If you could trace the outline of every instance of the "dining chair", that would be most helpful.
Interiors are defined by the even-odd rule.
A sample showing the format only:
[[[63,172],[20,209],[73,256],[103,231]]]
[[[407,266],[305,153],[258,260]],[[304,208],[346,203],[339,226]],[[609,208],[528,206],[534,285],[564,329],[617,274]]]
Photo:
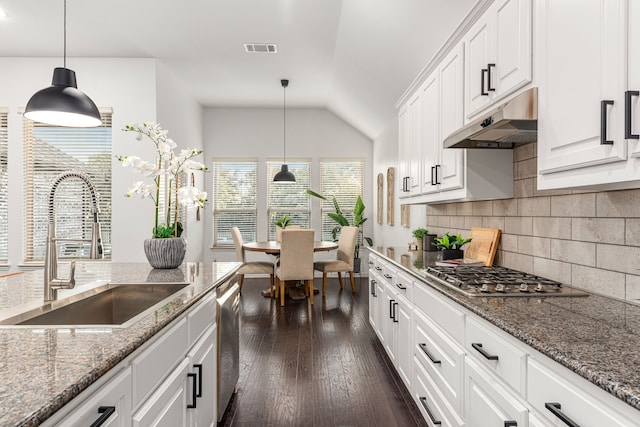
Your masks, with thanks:
[[[341,227],[341,232],[339,240],[336,259],[316,261],[314,264],[314,269],[323,272],[323,277],[322,294],[326,296],[326,289],[327,273],[337,272],[340,286],[342,289],[343,287],[341,272],[349,272],[353,294],[355,293],[354,268],[354,261],[355,247],[358,235],[358,227],[349,226]]]
[[[244,275],[247,274],[269,274],[270,282],[269,292],[270,290],[270,296],[273,296],[274,286],[274,265],[272,262],[262,261],[257,261],[247,262],[246,260],[245,251],[243,247],[243,239],[238,227],[232,227],[231,232],[234,242],[236,252],[237,260],[243,264],[237,271],[238,281],[240,291],[242,290]]]
[[[313,279],[314,275],[313,261],[314,249],[314,235],[315,231],[312,229],[290,229],[287,227],[282,233],[282,238],[279,262],[275,269],[276,283],[276,295],[280,292],[281,306],[284,306],[285,296],[285,281],[296,280],[304,281],[306,286],[305,293],[308,294],[311,304],[314,305]]]

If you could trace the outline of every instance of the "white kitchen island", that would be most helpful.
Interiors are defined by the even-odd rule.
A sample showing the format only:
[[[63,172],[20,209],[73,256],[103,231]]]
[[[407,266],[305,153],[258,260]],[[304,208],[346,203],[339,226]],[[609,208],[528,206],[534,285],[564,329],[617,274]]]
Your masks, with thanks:
[[[215,303],[216,288],[233,277],[240,263],[184,263],[180,268],[171,270],[154,270],[146,263],[115,263],[99,261],[95,262],[79,262],[76,268],[76,284],[75,289],[60,291],[60,299],[83,292],[106,283],[189,283],[184,291],[178,292],[161,306],[124,328],[103,326],[82,328],[58,327],[0,327],[0,425],[37,426],[51,419],[61,418],[59,414],[74,415],[71,409],[80,410],[78,397],[85,398],[103,382],[129,392],[134,396],[138,393],[140,410],[151,399],[153,390],[137,389],[127,378],[127,369],[136,370],[132,365],[148,366],[137,357],[147,356],[155,358],[149,362],[169,366],[173,375],[182,366],[175,366],[174,360],[164,360],[175,356],[164,351],[163,347],[193,359],[212,356],[207,349],[189,345],[213,332],[206,328],[206,322],[212,322],[210,329],[215,328],[215,319],[205,319],[206,308]],[[20,311],[43,304],[43,271],[39,270],[0,279],[0,318],[5,318]],[[186,346],[177,349],[167,343],[183,341]],[[193,325],[203,325],[203,331],[194,332]],[[189,370],[194,368],[184,365]],[[154,345],[159,348],[151,350]]]

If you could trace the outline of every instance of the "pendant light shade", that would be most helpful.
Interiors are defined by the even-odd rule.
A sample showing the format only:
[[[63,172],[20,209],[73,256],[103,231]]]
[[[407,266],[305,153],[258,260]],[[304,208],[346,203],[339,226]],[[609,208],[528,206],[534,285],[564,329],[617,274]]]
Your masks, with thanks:
[[[28,102],[24,113],[25,117],[35,121],[54,125],[72,127],[94,127],[102,124],[98,108],[91,99],[77,88],[75,72],[66,68],[55,68],[53,74],[52,85],[35,93]]]
[[[66,0],[64,0],[64,67],[55,68],[53,74],[52,85],[35,93],[28,102],[25,109],[24,116],[35,121],[53,125],[69,127],[93,127],[100,126],[102,122],[99,111],[94,102],[85,94],[77,89],[75,71],[66,68]]]
[[[290,80],[282,79],[281,84],[283,88],[283,163],[279,172],[274,176],[273,181],[276,182],[280,182],[284,183],[295,182],[295,176],[288,170],[288,166],[286,163],[286,88]]]

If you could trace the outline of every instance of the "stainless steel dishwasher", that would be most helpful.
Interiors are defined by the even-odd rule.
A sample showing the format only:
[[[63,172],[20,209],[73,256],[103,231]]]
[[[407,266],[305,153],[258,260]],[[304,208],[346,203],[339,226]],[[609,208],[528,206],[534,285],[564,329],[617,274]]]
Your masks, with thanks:
[[[235,277],[218,286],[217,293],[217,343],[218,347],[217,374],[217,393],[218,399],[217,406],[218,422],[220,422],[232,396],[235,391],[239,377],[239,287]]]

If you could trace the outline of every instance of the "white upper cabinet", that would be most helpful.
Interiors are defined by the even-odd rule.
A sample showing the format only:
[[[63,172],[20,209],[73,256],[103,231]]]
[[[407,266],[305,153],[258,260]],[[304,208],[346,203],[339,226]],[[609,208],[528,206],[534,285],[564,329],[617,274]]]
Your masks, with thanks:
[[[466,121],[493,104],[531,81],[532,63],[532,23],[531,0],[496,0],[464,36],[463,41],[465,48],[465,113]]]
[[[513,163],[511,150],[483,150],[443,149],[443,141],[446,136],[463,126],[464,118],[464,44],[458,43],[440,62],[434,71],[425,78],[417,89],[399,110],[400,167],[402,184],[401,198],[411,198],[412,203],[444,202],[454,200],[473,200],[511,197],[513,189]],[[421,181],[416,181],[416,177],[421,177]]]
[[[633,92],[640,90],[639,44],[639,6],[637,0],[586,0],[578,3],[541,0],[536,3],[537,28],[536,69],[539,87],[538,182],[539,189],[602,185],[607,185],[611,188],[637,187],[639,178],[637,172],[640,148],[633,134],[639,134],[638,96]]]

